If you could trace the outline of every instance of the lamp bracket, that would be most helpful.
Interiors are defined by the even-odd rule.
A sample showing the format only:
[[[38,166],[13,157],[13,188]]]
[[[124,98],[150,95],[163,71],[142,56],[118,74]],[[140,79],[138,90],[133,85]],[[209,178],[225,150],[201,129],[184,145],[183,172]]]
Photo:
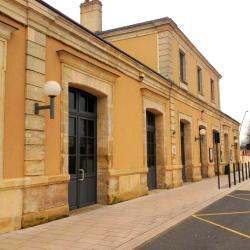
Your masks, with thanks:
[[[45,110],[49,109],[50,111],[50,119],[54,119],[55,113],[54,109],[55,103],[55,96],[50,96],[50,105],[46,105],[42,106],[38,104],[40,103],[35,103],[34,106],[34,112],[37,116],[40,112],[40,110]]]
[[[39,115],[39,111],[42,110],[50,109],[50,105],[46,105],[42,106],[38,104],[40,103],[35,103],[35,114],[38,115]]]

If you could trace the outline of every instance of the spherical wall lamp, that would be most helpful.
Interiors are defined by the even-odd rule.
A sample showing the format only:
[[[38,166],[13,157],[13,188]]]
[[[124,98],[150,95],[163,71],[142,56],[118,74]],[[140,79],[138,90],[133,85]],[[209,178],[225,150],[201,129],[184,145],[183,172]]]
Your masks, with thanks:
[[[231,145],[231,147],[237,147],[237,146],[239,142],[239,141],[236,137],[234,140],[234,144]]]
[[[199,137],[195,137],[195,141],[202,140],[202,136],[205,136],[207,131],[205,130],[207,129],[200,129],[199,132]]]
[[[43,89],[44,89],[44,91],[45,95],[49,96],[53,96],[55,97],[59,95],[61,91],[61,87],[59,83],[55,81],[50,81],[46,82]]]
[[[55,110],[55,97],[59,95],[60,95],[61,91],[61,87],[59,83],[55,81],[49,81],[45,83],[43,90],[45,95],[47,95],[50,99],[50,105],[42,106],[39,105],[39,103],[35,103],[35,114],[38,115],[40,111],[40,110],[44,110],[49,109],[50,111],[50,119],[54,119],[55,113],[54,108]]]
[[[202,136],[206,135],[206,129],[200,129],[199,134]]]

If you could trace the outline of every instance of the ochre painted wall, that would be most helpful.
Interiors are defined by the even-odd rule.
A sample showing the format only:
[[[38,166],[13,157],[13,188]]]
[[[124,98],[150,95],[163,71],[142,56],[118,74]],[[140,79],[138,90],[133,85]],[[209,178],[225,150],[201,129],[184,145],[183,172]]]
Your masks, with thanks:
[[[144,131],[142,107],[142,98],[139,83],[132,79],[125,76],[121,76],[116,82],[114,91],[115,95],[114,112],[114,155],[113,162],[114,168],[121,168],[125,169],[142,168],[143,166],[143,141]]]
[[[124,40],[116,41],[112,41],[112,43],[116,46],[134,57],[150,67],[155,70],[158,71],[158,62],[157,33],[146,35],[135,37],[137,38],[129,38]]]
[[[126,169],[139,168],[143,168],[143,139],[144,133],[142,109],[142,98],[139,83],[131,78],[121,75],[117,80],[114,86],[114,133],[113,164],[114,168],[121,168]],[[60,99],[56,98],[55,120],[50,120],[48,112],[46,112],[46,129],[45,152],[45,170],[46,175],[54,175],[59,174],[61,170],[60,163],[60,158],[61,140],[60,136],[61,128],[60,121],[61,117],[60,112]],[[57,41],[51,38],[47,38],[46,67],[46,80],[55,80],[61,83],[61,63],[57,51],[61,50],[65,50],[84,59],[84,55]],[[92,61],[97,65],[101,63]]]
[[[5,17],[0,16],[0,20],[1,20],[19,29],[13,32],[7,46],[7,64],[5,86],[5,104],[4,127],[4,178],[18,178],[23,176],[24,166],[24,109],[25,91],[24,84],[25,80],[26,46],[26,28]]]

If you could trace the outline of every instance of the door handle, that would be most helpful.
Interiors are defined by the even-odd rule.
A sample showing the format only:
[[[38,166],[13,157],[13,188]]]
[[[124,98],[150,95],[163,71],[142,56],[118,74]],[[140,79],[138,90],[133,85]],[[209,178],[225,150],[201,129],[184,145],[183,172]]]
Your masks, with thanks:
[[[78,170],[81,174],[81,178],[77,180],[81,181],[84,181],[85,177],[85,174],[84,169],[80,169]]]

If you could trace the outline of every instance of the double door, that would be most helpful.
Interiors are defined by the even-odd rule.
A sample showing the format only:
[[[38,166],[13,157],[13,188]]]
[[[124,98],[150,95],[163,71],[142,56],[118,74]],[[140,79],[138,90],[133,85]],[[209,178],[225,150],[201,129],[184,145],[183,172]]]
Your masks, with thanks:
[[[181,152],[182,168],[182,178],[185,183],[187,181],[186,170],[186,166],[185,149],[185,124],[181,122],[180,125],[181,142]]]
[[[68,163],[70,176],[69,189],[69,203],[70,209],[73,209],[96,203],[97,184],[96,147],[97,140],[96,135],[97,137],[96,129],[97,131],[96,120],[96,97],[93,96],[87,93],[70,87],[69,92],[69,165]]]
[[[156,138],[155,119],[155,114],[150,112],[147,112],[147,119],[146,117],[147,123],[147,158],[148,174],[147,178],[148,186],[149,190],[154,189],[157,187],[156,176]]]

